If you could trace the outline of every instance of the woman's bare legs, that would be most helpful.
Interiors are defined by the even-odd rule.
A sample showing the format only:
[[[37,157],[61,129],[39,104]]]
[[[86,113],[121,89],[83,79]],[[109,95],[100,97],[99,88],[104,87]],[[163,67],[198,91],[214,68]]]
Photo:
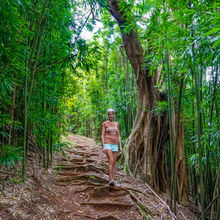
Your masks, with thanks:
[[[117,152],[112,152],[113,156],[114,164],[112,176],[114,181],[116,167],[117,157]]]
[[[112,180],[112,181],[114,180],[115,172],[115,166],[117,159],[117,152],[112,152],[112,150],[108,149],[107,151],[106,149],[106,154],[109,162],[108,169],[108,170],[110,181]]]

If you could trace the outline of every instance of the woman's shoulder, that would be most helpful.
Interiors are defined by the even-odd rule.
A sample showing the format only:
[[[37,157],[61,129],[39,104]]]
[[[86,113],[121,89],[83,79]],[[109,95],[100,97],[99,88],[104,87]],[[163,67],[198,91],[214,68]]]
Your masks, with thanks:
[[[106,121],[101,124],[103,125],[107,124],[107,122],[109,121]]]
[[[110,122],[108,120],[104,122],[103,121],[102,126],[107,125],[108,127]],[[113,125],[114,123],[117,127],[119,124],[119,123],[114,121]]]
[[[114,126],[118,127],[119,125],[119,123],[115,121],[114,122]]]

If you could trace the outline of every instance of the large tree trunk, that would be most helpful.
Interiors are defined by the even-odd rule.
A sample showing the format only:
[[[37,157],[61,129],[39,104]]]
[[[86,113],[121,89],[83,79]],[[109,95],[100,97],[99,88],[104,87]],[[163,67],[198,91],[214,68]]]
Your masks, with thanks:
[[[184,146],[184,124],[183,119],[184,117],[182,111],[179,119],[177,114],[173,112],[172,119],[173,117],[172,123],[173,121],[173,138],[175,142],[176,140],[175,147],[176,157],[175,166],[177,178],[177,185],[178,195],[179,201],[183,202],[187,202],[188,199],[187,194],[188,187],[187,184],[186,163],[185,159]]]
[[[129,170],[135,175],[140,177],[152,185],[156,189],[163,191],[168,190],[168,181],[165,163],[165,149],[164,151],[165,144],[169,137],[168,126],[168,114],[161,115],[155,114],[154,110],[158,101],[166,100],[166,96],[158,91],[154,86],[157,84],[158,74],[155,74],[155,76],[149,75],[149,69],[144,66],[144,52],[135,30],[132,30],[127,34],[123,31],[126,20],[123,10],[119,10],[119,0],[109,0],[109,10],[112,15],[117,21],[121,30],[125,51],[135,72],[138,94],[138,105],[137,112],[132,131],[126,143],[127,149],[127,162]]]
[[[164,153],[164,146],[168,136],[168,120],[167,115],[160,116],[155,114],[153,111],[156,105],[156,101],[165,99],[165,96],[159,93],[160,92],[153,87],[155,82],[154,77],[149,75],[149,71],[147,68],[143,68],[144,58],[144,52],[135,30],[133,30],[128,34],[123,33],[123,25],[125,24],[125,20],[123,16],[123,11],[119,10],[118,0],[109,0],[110,12],[115,19],[117,20],[122,33],[124,46],[126,53],[135,72],[138,92],[138,105],[136,117],[131,134],[130,135],[127,142],[128,154],[127,160],[130,171],[150,183],[154,188],[158,188],[164,192],[167,188],[167,183]]]

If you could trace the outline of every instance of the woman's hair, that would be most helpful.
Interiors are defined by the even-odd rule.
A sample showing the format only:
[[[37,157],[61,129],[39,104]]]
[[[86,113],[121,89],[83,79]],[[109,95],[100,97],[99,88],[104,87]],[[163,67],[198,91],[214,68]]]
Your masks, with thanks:
[[[109,112],[114,112],[115,114],[115,110],[111,108],[110,107],[107,111],[107,114],[109,114]]]

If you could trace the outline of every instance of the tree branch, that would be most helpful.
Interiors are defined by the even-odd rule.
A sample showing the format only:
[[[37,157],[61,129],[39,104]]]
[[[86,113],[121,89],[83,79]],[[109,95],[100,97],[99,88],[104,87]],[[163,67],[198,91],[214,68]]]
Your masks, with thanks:
[[[144,52],[136,30],[132,29],[131,29],[129,33],[125,33],[124,31],[126,23],[126,15],[124,11],[120,9],[119,5],[120,1],[118,0],[109,0],[109,9],[108,9],[111,14],[117,21],[120,28],[125,49],[126,53],[133,68],[135,72],[138,90],[145,90],[144,93],[147,94],[148,100],[149,109],[151,110],[153,107],[155,99],[154,97],[153,78],[149,73],[149,69],[143,67],[144,61]],[[144,94],[140,94],[138,95],[142,95]]]
[[[70,52],[65,58],[50,65],[45,67],[45,68],[40,69],[35,72],[41,72],[46,70],[57,65],[66,61],[67,61],[70,55]],[[72,56],[77,56],[77,54],[75,54]]]

